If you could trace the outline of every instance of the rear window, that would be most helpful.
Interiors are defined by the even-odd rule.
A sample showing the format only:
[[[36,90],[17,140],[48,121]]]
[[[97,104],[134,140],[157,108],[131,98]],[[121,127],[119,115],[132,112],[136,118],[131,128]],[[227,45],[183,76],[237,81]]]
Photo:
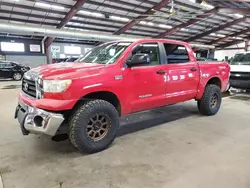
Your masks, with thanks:
[[[186,47],[181,45],[173,44],[164,43],[164,45],[167,57],[168,63],[169,64],[186,63],[190,61],[189,58],[188,53]]]

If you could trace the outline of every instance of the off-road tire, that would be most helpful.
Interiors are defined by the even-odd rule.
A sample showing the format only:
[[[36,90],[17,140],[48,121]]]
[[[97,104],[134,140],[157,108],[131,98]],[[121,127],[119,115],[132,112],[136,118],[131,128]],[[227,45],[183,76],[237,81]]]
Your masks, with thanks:
[[[87,153],[94,153],[99,152],[107,148],[111,145],[115,138],[118,130],[119,128],[119,116],[118,112],[114,106],[108,102],[103,100],[89,100],[91,101],[86,101],[85,103],[78,107],[78,108],[75,112],[70,119],[69,124],[69,137],[72,144],[82,152]],[[100,140],[98,141],[94,141],[88,136],[87,132],[87,128],[88,122],[91,120],[89,119],[96,114],[103,114],[109,119],[110,123],[109,129],[106,136]]]
[[[198,100],[198,108],[201,114],[208,116],[210,116],[214,115],[219,111],[221,104],[222,100],[222,96],[221,92],[220,87],[216,85],[210,84],[211,85],[207,85],[204,92],[202,97],[201,100]],[[218,100],[216,106],[212,108],[211,105],[211,100],[214,94],[218,96]]]

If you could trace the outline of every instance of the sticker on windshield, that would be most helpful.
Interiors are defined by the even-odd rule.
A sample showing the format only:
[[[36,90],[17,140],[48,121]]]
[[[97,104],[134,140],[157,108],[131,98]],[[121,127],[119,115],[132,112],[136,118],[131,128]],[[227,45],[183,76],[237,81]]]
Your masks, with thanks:
[[[109,55],[112,56],[114,56],[116,51],[115,49],[110,49],[109,51]]]

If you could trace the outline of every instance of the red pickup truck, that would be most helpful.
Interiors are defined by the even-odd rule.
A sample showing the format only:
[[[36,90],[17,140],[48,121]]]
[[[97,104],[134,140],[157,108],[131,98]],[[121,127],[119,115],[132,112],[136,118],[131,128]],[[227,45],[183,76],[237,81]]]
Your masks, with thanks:
[[[52,136],[60,134],[61,130],[66,127],[66,130],[73,145],[81,151],[92,153],[103,150],[109,146],[115,138],[119,127],[119,117],[136,112],[173,104],[194,99],[198,102],[198,108],[201,113],[208,116],[216,114],[220,107],[222,99],[221,94],[225,89],[229,80],[230,66],[225,62],[197,62],[193,52],[189,45],[184,42],[160,39],[144,39],[142,40],[109,42],[94,48],[76,62],[72,63],[55,64],[42,66],[31,70],[25,74],[22,83],[22,90],[20,93],[19,100],[15,115],[21,125],[21,129],[24,135],[31,133],[46,134]]]

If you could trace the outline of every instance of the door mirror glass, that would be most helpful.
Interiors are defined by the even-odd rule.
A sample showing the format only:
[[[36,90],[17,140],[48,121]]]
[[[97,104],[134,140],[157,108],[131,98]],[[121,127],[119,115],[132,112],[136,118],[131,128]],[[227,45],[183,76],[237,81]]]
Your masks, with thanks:
[[[150,64],[150,58],[148,54],[135,54],[135,56],[134,54],[130,60],[127,60],[127,65],[130,67],[138,65],[145,65]]]

